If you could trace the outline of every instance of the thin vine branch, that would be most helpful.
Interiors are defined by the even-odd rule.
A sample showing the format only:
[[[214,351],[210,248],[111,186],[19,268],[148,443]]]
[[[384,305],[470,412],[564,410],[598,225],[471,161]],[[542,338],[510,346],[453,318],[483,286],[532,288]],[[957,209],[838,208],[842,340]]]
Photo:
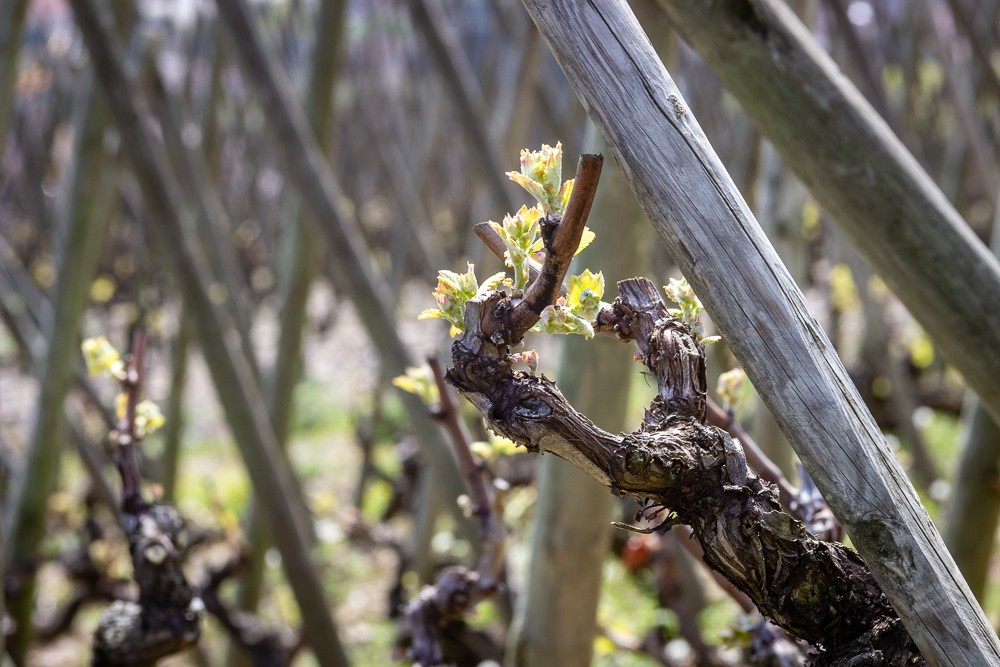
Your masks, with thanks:
[[[451,391],[444,378],[444,373],[437,355],[431,355],[426,361],[433,375],[439,394],[439,406],[430,410],[431,417],[442,423],[448,433],[462,472],[468,484],[474,505],[473,512],[480,520],[482,530],[487,532],[492,510],[492,495],[485,481],[483,472],[473,458],[470,447],[471,437],[461,419]]]
[[[128,355],[125,375],[121,384],[127,398],[126,408],[119,421],[116,432],[112,435],[117,444],[113,451],[113,458],[122,480],[122,511],[128,517],[135,517],[148,506],[141,494],[141,461],[138,447],[140,439],[137,433],[136,422],[136,413],[142,390],[142,371],[147,343],[147,335],[144,328],[140,327],[135,332],[132,352]]]
[[[284,627],[269,627],[254,614],[238,610],[224,603],[220,597],[219,589],[225,581],[238,575],[248,565],[249,551],[238,551],[221,563],[210,567],[203,577],[200,585],[201,597],[204,602],[206,611],[214,617],[243,653],[253,667],[287,667],[305,643],[301,634]]]
[[[482,222],[474,225],[474,231],[478,237],[498,258],[503,259],[506,248],[503,240],[498,232],[491,226],[489,222]],[[529,260],[528,272],[529,278],[529,283],[533,282],[538,278],[540,271],[540,265],[533,260]],[[566,295],[566,289],[564,284],[560,288],[560,295]]]
[[[539,321],[542,310],[555,302],[573,257],[579,245],[594,200],[603,163],[603,156],[595,154],[585,154],[580,157],[570,200],[561,220],[548,217],[541,221],[541,231],[545,246],[545,260],[537,278],[529,284],[522,299],[507,313],[507,340],[512,343],[520,340],[527,331]]]
[[[449,433],[463,473],[467,479],[473,496],[473,512],[480,520],[482,546],[479,563],[475,571],[463,566],[448,567],[438,576],[433,584],[426,586],[407,606],[404,614],[412,641],[410,656],[414,663],[426,667],[445,664],[446,657],[441,645],[443,627],[448,621],[465,615],[481,601],[498,593],[506,548],[506,528],[503,522],[503,501],[506,484],[500,480],[491,480],[488,469],[477,464],[470,449],[471,441],[445,379],[440,363],[435,356],[427,360],[440,393],[440,404],[430,409],[431,416],[440,421]]]

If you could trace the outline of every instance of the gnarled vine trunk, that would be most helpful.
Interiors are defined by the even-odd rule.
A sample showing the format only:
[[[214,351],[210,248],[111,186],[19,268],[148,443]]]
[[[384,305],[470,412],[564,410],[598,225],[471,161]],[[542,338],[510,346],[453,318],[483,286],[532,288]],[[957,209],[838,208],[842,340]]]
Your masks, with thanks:
[[[676,523],[690,525],[705,554],[705,561],[751,598],[763,614],[789,632],[818,648],[817,665],[923,665],[923,658],[862,560],[842,544],[819,541],[779,506],[776,489],[760,480],[748,467],[741,446],[724,431],[705,424],[706,401],[704,347],[687,326],[669,314],[651,281],[637,278],[619,282],[620,296],[598,324],[626,340],[636,340],[643,361],[658,381],[658,394],[647,410],[642,426],[634,433],[614,435],[601,430],[569,404],[550,380],[511,369],[507,346],[496,333],[512,301],[504,294],[495,292],[467,304],[465,333],[452,345],[453,365],[447,378],[484,414],[491,428],[535,452],[550,452],[575,464],[617,494],[631,493],[652,509],[662,508],[664,529]]]

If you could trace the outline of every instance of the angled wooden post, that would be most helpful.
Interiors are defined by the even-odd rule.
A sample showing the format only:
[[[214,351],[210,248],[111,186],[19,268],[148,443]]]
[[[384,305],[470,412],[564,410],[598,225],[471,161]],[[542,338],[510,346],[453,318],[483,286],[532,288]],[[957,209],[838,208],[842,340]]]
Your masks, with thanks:
[[[934,341],[945,357],[957,368],[994,418],[1000,420],[1000,279],[1000,263],[978,239],[924,170],[784,3],[773,0],[742,0],[738,2],[704,2],[700,0],[659,0],[669,18],[706,61],[816,199]]]
[[[766,238],[624,0],[525,0],[525,5],[623,169],[648,216],[839,518],[925,657],[934,665],[1000,665],[1000,642],[959,573],[913,489],[800,292]]]
[[[296,196],[288,207],[294,219],[283,234],[277,269],[278,281],[280,331],[275,359],[262,384],[262,388],[272,425],[280,445],[287,450],[291,423],[294,390],[302,374],[303,332],[306,326],[308,297],[319,266],[319,255],[314,232],[301,210],[301,203]],[[312,55],[305,103],[318,144],[322,149],[326,148],[333,123],[332,103],[336,69],[344,27],[345,0],[323,2],[316,17],[315,33],[316,41]],[[241,610],[254,611],[259,603],[263,586],[265,570],[265,552],[272,543],[271,536],[267,534],[261,511],[256,501],[248,512],[246,532],[253,553],[241,583],[237,600]]]

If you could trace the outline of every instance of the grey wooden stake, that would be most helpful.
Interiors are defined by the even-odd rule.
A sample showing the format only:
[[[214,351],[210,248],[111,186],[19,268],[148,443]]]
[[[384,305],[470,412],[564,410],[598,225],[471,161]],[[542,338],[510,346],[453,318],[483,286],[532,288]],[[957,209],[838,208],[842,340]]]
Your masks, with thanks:
[[[314,231],[304,217],[299,199],[295,196],[288,204],[290,222],[282,235],[280,257],[277,264],[280,331],[275,359],[264,380],[262,388],[271,422],[281,447],[287,450],[292,413],[294,390],[302,374],[303,333],[307,320],[308,296],[319,266],[319,255]],[[309,67],[309,82],[305,94],[305,105],[319,148],[328,150],[330,132],[333,125],[332,100],[339,51],[344,29],[345,0],[323,2],[315,19],[316,40]],[[264,555],[272,540],[266,529],[260,509],[256,502],[250,507],[246,531],[251,545],[252,555],[240,587],[237,600],[241,609],[255,611],[262,593],[265,570]]]
[[[927,660],[934,665],[1000,665],[1000,643],[952,560],[913,489],[800,292],[766,238],[624,0],[525,0],[526,7],[626,174],[641,205],[839,518]]]
[[[1000,271],[1000,263],[975,236],[928,175],[784,3],[773,0],[743,0],[739,2],[703,2],[699,0],[659,0],[673,23],[699,52],[817,200],[935,342],[946,358],[958,369],[995,419],[1000,420]]]

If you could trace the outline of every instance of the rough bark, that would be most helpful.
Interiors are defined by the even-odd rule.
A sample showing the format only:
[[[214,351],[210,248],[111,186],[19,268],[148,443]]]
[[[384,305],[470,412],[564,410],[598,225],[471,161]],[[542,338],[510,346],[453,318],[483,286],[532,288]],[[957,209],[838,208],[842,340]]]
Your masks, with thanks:
[[[139,601],[116,600],[104,610],[94,637],[92,659],[93,667],[152,666],[161,658],[174,654],[191,645],[198,639],[202,605],[183,573],[184,523],[176,509],[167,505],[148,505],[135,514],[126,514],[125,524],[133,567],[133,577],[139,588]]]
[[[92,657],[94,667],[126,665],[148,666],[193,644],[199,638],[202,604],[183,572],[187,537],[184,522],[174,507],[146,502],[142,492],[141,445],[143,434],[137,427],[136,416],[144,385],[143,373],[147,338],[145,330],[140,328],[133,333],[131,349],[120,385],[126,397],[126,407],[111,436],[114,446],[112,456],[121,478],[121,526],[128,539],[133,571],[131,575],[138,588],[138,600],[116,600],[104,610],[94,635]]]
[[[530,0],[525,4],[626,174],[644,210],[775,417],[922,651],[933,664],[1000,664],[1000,643],[954,564],[913,489],[802,296],[754,220],[674,84],[653,51],[631,13],[620,0],[602,2]],[[995,265],[976,261],[961,264],[971,275],[985,270],[984,280],[957,299],[1000,299],[1000,288],[984,298]],[[934,310],[935,317],[948,322],[948,335],[976,328],[950,307]],[[982,354],[997,354],[974,347],[977,364],[983,362]],[[923,270],[931,270],[932,262],[915,262]]]
[[[703,57],[824,208],[961,373],[995,418],[1000,418],[1000,326],[1000,265],[979,241],[918,163],[783,3],[772,0],[742,0],[738,2],[661,0],[661,4],[681,33]]]
[[[614,329],[622,339],[635,339],[644,362],[660,387],[639,431],[614,435],[601,430],[569,404],[550,380],[511,370],[507,347],[489,342],[508,300],[494,293],[466,305],[466,333],[453,343],[453,365],[448,377],[488,420],[490,427],[535,452],[548,452],[570,461],[617,494],[631,493],[649,506],[664,508],[663,530],[677,523],[691,525],[707,563],[750,597],[763,614],[787,631],[821,648],[817,665],[872,664],[922,664],[919,653],[860,557],[840,544],[819,541],[779,507],[776,489],[761,482],[748,467],[741,446],[723,430],[705,425],[705,352],[684,324],[668,315],[654,285],[645,279],[632,279],[619,283],[620,298],[614,304]]]

